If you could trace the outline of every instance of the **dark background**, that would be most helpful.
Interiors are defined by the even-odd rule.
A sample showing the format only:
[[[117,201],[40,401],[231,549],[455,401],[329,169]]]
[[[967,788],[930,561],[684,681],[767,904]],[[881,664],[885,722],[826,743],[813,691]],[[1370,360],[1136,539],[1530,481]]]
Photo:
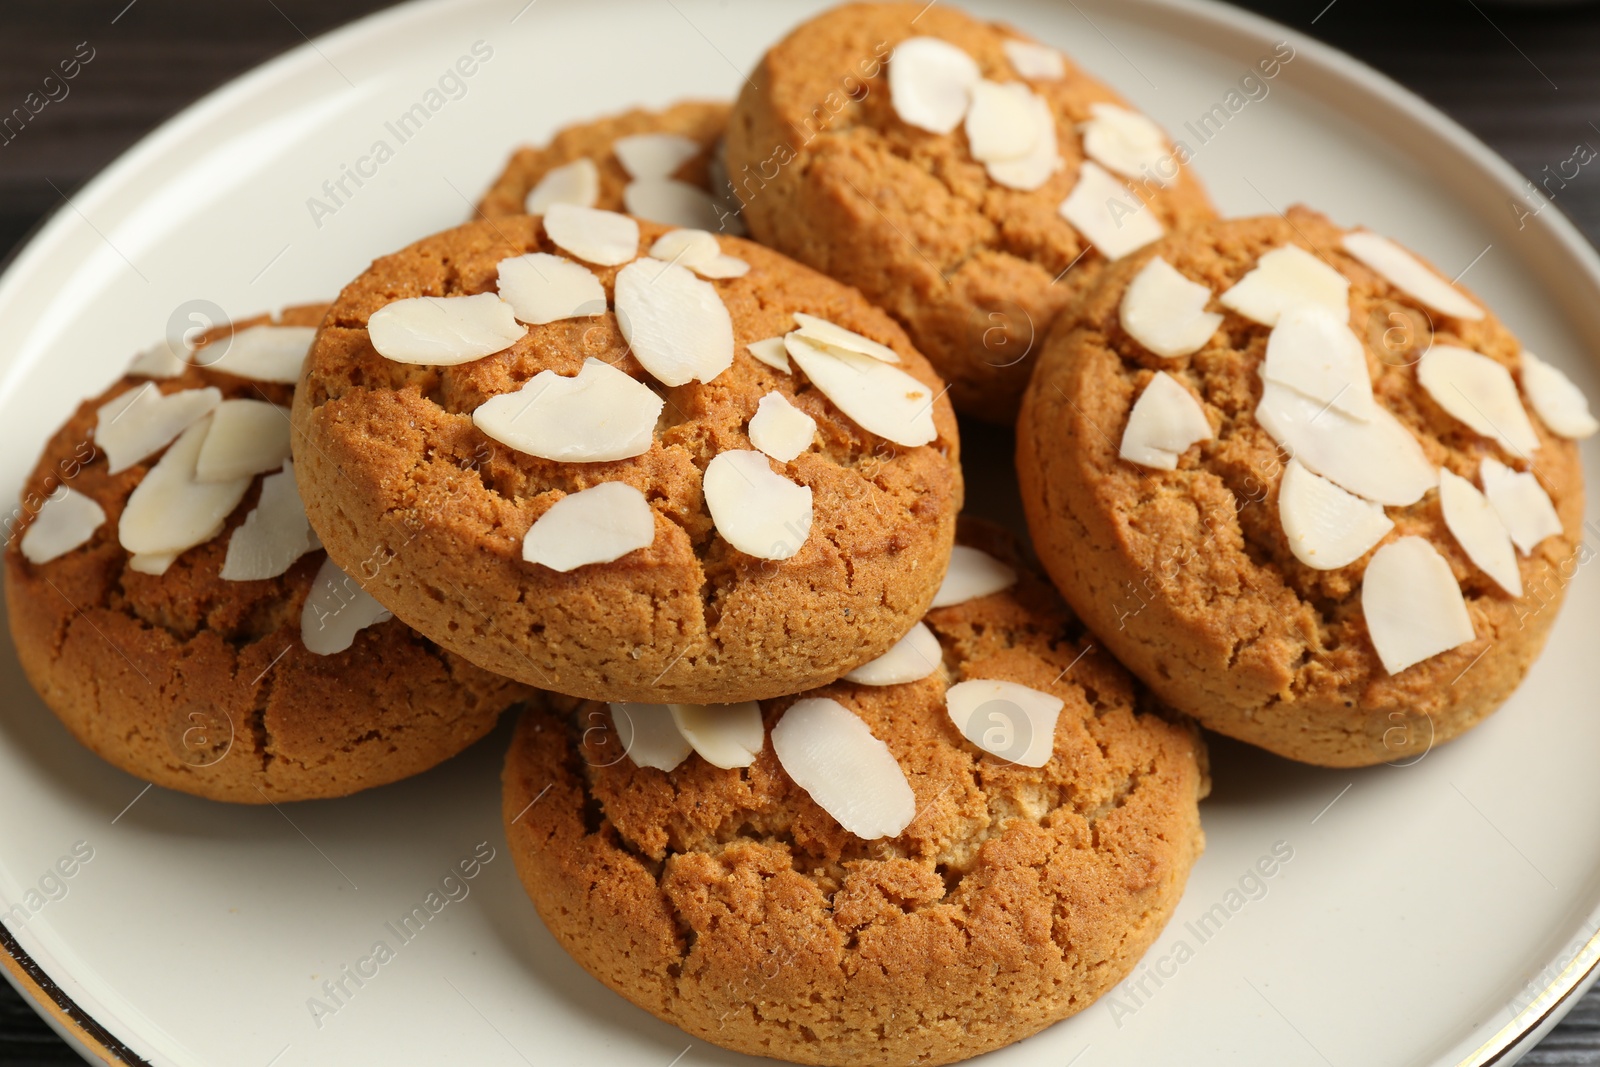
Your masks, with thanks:
[[[9,111],[85,38],[97,50],[91,67],[71,83],[70,106],[48,107],[11,143],[0,146],[0,261],[73,191],[155,126],[208,91],[283,50],[382,6],[381,0],[52,0],[0,0],[0,112]],[[1251,0],[1243,5],[1343,48],[1409,87],[1466,126],[1535,182],[1544,168],[1569,158],[1578,144],[1600,145],[1600,4],[1572,3],[1539,7],[1481,0]],[[9,988],[0,983],[0,1067],[79,1062]],[[1589,995],[1526,1061],[1530,1065],[1600,1065],[1600,998]],[[1600,243],[1600,178],[1585,171],[1558,194],[1557,204],[1593,242]],[[966,0],[981,13],[981,0]]]

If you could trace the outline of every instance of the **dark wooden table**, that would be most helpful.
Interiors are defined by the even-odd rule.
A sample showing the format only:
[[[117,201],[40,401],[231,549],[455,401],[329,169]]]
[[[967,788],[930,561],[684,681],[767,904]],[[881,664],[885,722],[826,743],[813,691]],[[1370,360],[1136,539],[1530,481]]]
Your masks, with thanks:
[[[47,107],[18,135],[0,146],[0,257],[6,256],[72,191],[163,120],[201,95],[280,51],[381,6],[384,0],[51,0],[47,4],[6,0],[0,8],[0,114],[7,113],[85,40],[94,50],[93,63],[71,82],[68,97]],[[1570,4],[1540,8],[1472,0],[1251,0],[1243,5],[1334,43],[1408,86],[1474,131],[1532,180],[1571,156],[1578,143],[1600,144],[1600,4]],[[0,985],[0,1067],[78,1062],[10,989]],[[1532,1065],[1600,1065],[1600,992],[1587,997],[1524,1063]],[[1558,194],[1556,204],[1600,244],[1600,176],[1586,170]]]

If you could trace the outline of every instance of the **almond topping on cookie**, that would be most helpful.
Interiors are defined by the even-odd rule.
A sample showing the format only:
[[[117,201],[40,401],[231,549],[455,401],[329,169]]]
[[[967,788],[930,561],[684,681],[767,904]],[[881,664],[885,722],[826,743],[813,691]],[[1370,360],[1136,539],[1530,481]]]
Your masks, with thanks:
[[[726,770],[746,767],[753,763],[764,745],[765,733],[759,703],[755,701],[733,704],[711,705],[676,704],[668,705],[671,717],[681,735],[700,756],[713,766]]]
[[[1066,76],[1067,66],[1064,55],[1056,49],[1034,42],[1015,39],[1008,39],[1002,43],[1002,48],[1015,70],[1020,76],[1033,80],[1061,80]]]
[[[683,266],[648,258],[630,263],[616,274],[614,293],[615,312],[621,332],[644,369],[667,386],[679,386],[691,381],[709,382],[731,365],[734,352],[733,321],[714,285],[700,279]]]
[[[863,840],[897,837],[916,817],[916,799],[902,768],[886,744],[855,714],[834,699],[808,698],[791,705],[771,730],[774,752],[787,775],[844,829]]]
[[[357,632],[392,618],[392,614],[329,558],[324,560],[316,575],[302,609],[301,622],[302,642],[310,653],[325,656],[342,652],[350,648]]]
[[[1117,260],[1159,239],[1164,231],[1161,223],[1139,197],[1122,182],[1096,163],[1086,160],[1081,165],[1078,180],[1072,192],[1059,206],[1059,213],[1108,260]]]
[[[815,420],[797,408],[780,392],[767,392],[758,403],[757,410],[748,422],[748,434],[752,443],[761,451],[779,462],[788,463],[809,448],[816,430]]]
[[[538,252],[502,259],[498,265],[497,287],[500,297],[510,306],[516,320],[532,325],[542,325],[574,318],[602,315],[608,308],[607,294],[599,278],[585,266],[560,256]]]
[[[163,338],[136,355],[126,370],[126,375],[157,379],[168,379],[179,376],[188,368],[187,349],[182,352],[174,351],[165,338]]]
[[[260,324],[237,331],[229,338],[221,338],[198,349],[190,358],[193,363],[216,371],[251,380],[292,385],[297,383],[307,355],[316,335],[316,328]]]
[[[94,441],[107,456],[109,473],[116,474],[141,462],[165,446],[218,407],[222,399],[220,390],[214,387],[180,391],[163,395],[155,385],[147,383],[130,389],[108,401],[98,409]]]
[[[946,695],[947,710],[953,723],[966,739],[984,751],[1011,763],[1029,767],[1043,767],[1053,755],[1055,726],[1065,702],[1055,696],[1009,681],[976,679],[961,682],[949,688]]]
[[[1485,312],[1448,282],[1394,242],[1374,233],[1360,231],[1346,234],[1342,240],[1343,247],[1354,257],[1398,288],[1434,311],[1462,320],[1476,321],[1484,318]]]
[[[876,359],[818,345],[794,332],[784,338],[787,351],[814,386],[850,419],[869,432],[906,447],[916,447],[934,441],[938,435],[933,416],[935,396],[931,389],[905,372]]]
[[[901,41],[894,49],[888,65],[891,102],[899,118],[909,125],[937,134],[950,134],[960,124],[968,109],[973,88],[982,77],[977,63],[963,50],[939,38],[920,36]]]
[[[648,254],[653,258],[669,262],[680,263],[705,278],[721,280],[742,277],[750,271],[750,264],[736,257],[723,254],[714,235],[708,231],[696,229],[678,229],[667,232],[653,244]]]
[[[137,573],[158,576],[164,575],[175,561],[179,553],[172,552],[168,553],[139,553],[131,554],[127,563],[128,569]]]
[[[669,133],[644,133],[618,138],[611,147],[618,161],[631,178],[635,180],[670,177],[685,163],[701,153],[701,145],[696,141],[681,135]]]
[[[543,513],[524,536],[523,559],[565,573],[587,565],[611,562],[653,543],[655,536],[655,516],[642,491],[623,482],[605,482],[565,496]]]
[[[1122,327],[1133,338],[1155,355],[1171,358],[1192,354],[1203,347],[1223,322],[1225,316],[1205,310],[1213,295],[1209,287],[1186,278],[1160,256],[1150,260],[1130,282],[1120,305],[1119,316]]]
[[[1145,115],[1108,103],[1092,103],[1089,108],[1092,118],[1081,126],[1083,146],[1086,155],[1111,171],[1129,178],[1150,180],[1163,187],[1171,185],[1173,181],[1159,173],[1160,165],[1168,159],[1172,151],[1162,128]]]
[[[413,365],[454,366],[480,359],[508,348],[526,335],[527,329],[517,322],[512,307],[493,292],[451,297],[427,296],[397,300],[375,311],[368,320],[369,338],[376,352],[392,361]]]
[[[1034,191],[1042,187],[1063,165],[1058,146],[1056,120],[1047,101],[1033,93],[1028,104],[1035,135],[1031,149],[1024,155],[1014,158],[992,160],[986,163],[986,170],[990,179],[1001,186],[1021,191]]]
[[[1559,535],[1563,528],[1558,514],[1547,493],[1533,473],[1515,471],[1492,457],[1484,457],[1480,465],[1480,477],[1485,495],[1499,516],[1519,550],[1525,556],[1547,537]]]
[[[957,605],[1002,591],[1014,585],[1019,577],[1016,570],[1004,562],[981,550],[962,545],[955,545],[952,549],[946,573],[930,605],[930,610]]]
[[[1364,346],[1348,325],[1346,312],[1334,312],[1317,305],[1304,305],[1285,310],[1269,335],[1262,375],[1269,381],[1289,387],[1318,402],[1332,406],[1359,420],[1370,420],[1375,404]]]
[[[615,212],[558,203],[550,206],[542,219],[546,234],[555,245],[576,258],[601,266],[615,266],[628,263],[637,258],[640,235],[637,222],[625,215]]]
[[[607,706],[622,749],[636,766],[669,772],[676,768],[692,751],[691,745],[679,730],[669,705],[626,702],[614,702]]]
[[[1406,535],[1379,548],[1365,570],[1362,589],[1362,609],[1374,648],[1387,673],[1397,674],[1412,665],[1473,640],[1476,635],[1462,594],[1448,563],[1426,539]]]
[[[722,210],[717,200],[701,188],[675,179],[665,178],[650,178],[631,182],[623,189],[624,205],[630,214],[659,224],[700,229],[707,229],[717,226],[722,215]]]
[[[1600,429],[1600,425],[1591,414],[1586,399],[1581,391],[1563,372],[1524,349],[1521,358],[1521,383],[1529,402],[1539,417],[1553,433],[1568,439],[1585,439]]]
[[[1523,589],[1515,551],[1509,532],[1490,502],[1472,483],[1448,470],[1441,471],[1440,504],[1445,524],[1469,559],[1512,597],[1521,597]]]
[[[576,376],[562,376],[547,368],[514,391],[490,398],[473,412],[473,423],[489,437],[520,452],[550,460],[570,462],[607,462],[645,454],[652,446],[654,429],[665,402],[640,381],[602,361],[589,357]]]
[[[218,482],[201,482],[196,479],[196,466],[212,421],[209,416],[183,432],[133,490],[119,520],[119,538],[123,547],[132,554],[179,554],[216,536],[251,484],[249,476]]]
[[[749,450],[730,450],[719,453],[707,465],[703,477],[704,500],[717,531],[733,548],[761,559],[782,560],[796,556],[808,537],[813,519],[813,493],[809,486],[799,485],[772,470],[765,454]]]
[[[892,349],[861,334],[841,327],[830,321],[806,313],[796,312],[793,319],[799,324],[794,333],[820,347],[849,355],[864,355],[888,363],[897,364],[901,362],[900,357]]]
[[[1029,155],[1036,145],[1041,133],[1033,104],[1035,95],[1025,82],[997,82],[981,78],[972,88],[971,105],[965,116],[965,130],[972,158],[980,162],[1013,160]]]
[[[1198,400],[1174,378],[1162,371],[1153,376],[1133,406],[1120,445],[1119,454],[1122,459],[1154,469],[1174,470],[1182,454],[1198,441],[1211,439],[1213,434],[1204,409]]]
[[[1436,344],[1421,357],[1417,369],[1418,381],[1446,412],[1481,435],[1494,439],[1514,455],[1524,458],[1531,456],[1539,447],[1538,437],[1524,408],[1513,378],[1504,366],[1482,354],[1458,347]]]
[[[572,162],[552,169],[543,176],[525,198],[525,211],[531,215],[542,215],[558,204],[590,208],[598,201],[600,186],[598,167],[591,158],[581,158]]]
[[[778,336],[746,344],[747,351],[760,362],[785,373],[792,373],[784,337]]]
[[[1361,421],[1288,387],[1267,380],[1255,414],[1256,420],[1287,453],[1301,461],[1308,469],[1357,495],[1383,505],[1405,506],[1416,502],[1438,483],[1438,470],[1427,458],[1415,436],[1381,405],[1375,405],[1369,420]]]
[[[279,469],[290,456],[290,412],[283,407],[254,399],[224,400],[212,414],[211,428],[206,435],[196,463],[196,480],[202,482],[223,482]]]
[[[1354,495],[1313,473],[1297,459],[1291,459],[1287,465],[1279,488],[1278,507],[1279,517],[1291,551],[1300,562],[1317,570],[1333,570],[1349,565],[1362,557],[1394,528],[1381,506]]]
[[[47,563],[87,543],[106,519],[105,511],[92,499],[68,487],[62,486],[59,495],[53,495],[46,499],[21,539],[19,547],[24,557],[33,565]]]
[[[220,577],[230,581],[262,580],[277,577],[287,572],[291,565],[319,545],[307,519],[296,484],[292,461],[285,460],[280,471],[263,479],[258,504],[230,537]]]
[[[1295,245],[1285,245],[1260,255],[1255,268],[1219,297],[1220,304],[1251,320],[1267,326],[1275,326],[1284,311],[1297,306],[1317,305],[1348,320],[1349,281],[1336,270],[1311,253]]]
[[[888,686],[918,681],[935,673],[941,666],[943,655],[941,646],[936,636],[923,622],[917,622],[911,630],[884,654],[854,669],[843,677],[846,681],[869,686]]]

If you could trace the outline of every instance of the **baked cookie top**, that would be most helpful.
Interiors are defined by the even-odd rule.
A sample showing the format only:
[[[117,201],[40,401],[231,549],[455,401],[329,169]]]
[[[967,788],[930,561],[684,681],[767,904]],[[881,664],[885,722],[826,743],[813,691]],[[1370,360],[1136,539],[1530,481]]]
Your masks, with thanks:
[[[295,406],[297,470],[311,519],[335,560],[356,561],[384,547],[374,594],[409,624],[487,668],[548,689],[591,698],[720,702],[766,697],[828,681],[890,647],[924,611],[944,572],[962,494],[955,421],[938,378],[892,322],[851,290],[749,242],[639,223],[622,215],[556,205],[547,216],[486,220],[433,236],[378,262],[342,292],[317,338]]]
[[[755,238],[859,288],[900,322],[951,385],[957,410],[993,421],[1011,422],[1046,330],[1058,312],[1083,294],[1103,266],[1179,226],[1213,216],[1207,198],[1185,166],[1189,152],[1061,54],[1006,26],[984,22],[944,5],[886,3],[840,5],[799,26],[766,54],[735,105],[728,132],[729,175]]]

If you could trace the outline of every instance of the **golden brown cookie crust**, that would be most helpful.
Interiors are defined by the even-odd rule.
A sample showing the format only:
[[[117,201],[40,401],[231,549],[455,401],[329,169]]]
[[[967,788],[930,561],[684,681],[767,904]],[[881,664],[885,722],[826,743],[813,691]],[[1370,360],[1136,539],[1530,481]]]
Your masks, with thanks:
[[[1268,329],[1231,312],[1207,346],[1193,356],[1163,361],[1122,332],[1117,311],[1129,279],[1155,254],[1220,294],[1250,270],[1261,253],[1288,243],[1313,251],[1350,279],[1351,326],[1365,341],[1375,396],[1418,437],[1430,461],[1475,482],[1481,457],[1492,456],[1520,470],[1529,467],[1448,415],[1417,383],[1414,363],[1432,341],[1471,348],[1518,372],[1521,346],[1492,314],[1478,323],[1432,316],[1341,249],[1342,229],[1316,213],[1296,207],[1287,216],[1216,222],[1170,238],[1108,270],[1099,288],[1050,337],[1023,408],[1018,435],[1018,467],[1029,523],[1040,557],[1069,602],[1120,658],[1164,699],[1213,729],[1295,759],[1329,766],[1356,766],[1410,759],[1471,727],[1498,707],[1517,686],[1542,647],[1580,553],[1583,490],[1577,448],[1534,420],[1541,444],[1533,468],[1555,504],[1565,530],[1519,559],[1526,595],[1515,601],[1472,565],[1443,523],[1436,491],[1410,507],[1386,509],[1396,528],[1387,539],[1418,534],[1443,554],[1463,589],[1477,639],[1391,676],[1384,671],[1368,636],[1360,604],[1361,576],[1370,554],[1338,571],[1315,571],[1293,558],[1277,515],[1277,491],[1286,457],[1254,418]],[[1165,370],[1204,401],[1216,438],[1188,451],[1175,472],[1152,471],[1118,459],[1118,446],[1132,402],[1156,369]]]
[[[752,264],[746,277],[715,283],[735,325],[735,363],[712,381],[667,389],[646,373],[624,344],[613,313],[536,327],[505,352],[454,368],[418,367],[386,360],[371,347],[365,327],[369,315],[397,298],[493,292],[500,259],[536,250],[553,251],[537,218],[515,217],[474,223],[431,237],[382,260],[344,290],[318,335],[295,406],[297,474],[311,521],[336,562],[385,558],[372,593],[409,625],[486,668],[544,688],[594,699],[714,703],[766,698],[830,681],[889,648],[923,612],[943,578],[962,492],[955,418],[944,396],[934,402],[935,442],[903,448],[858,428],[802,377],[775,370],[751,357],[744,345],[792,330],[792,311],[810,311],[883,342],[901,354],[903,369],[940,395],[944,386],[894,323],[852,291],[757,245],[722,237],[723,250]],[[540,370],[575,375],[587,357],[604,360],[655,389],[667,401],[649,453],[606,464],[550,462],[497,445],[474,426],[470,414],[489,397],[515,390]],[[813,489],[814,523],[798,554],[782,562],[738,553],[715,533],[700,490],[702,469],[718,451],[753,448],[744,429],[762,395],[776,389],[817,422],[819,443],[783,467],[788,477]],[[657,515],[655,541],[621,559],[561,574],[522,559],[522,540],[533,523],[561,497],[605,481],[623,481],[642,490]],[[641,222],[643,249],[668,229]],[[617,268],[595,269],[609,295]]]
[[[693,754],[672,773],[638,768],[620,752],[604,706],[551,698],[523,716],[505,768],[504,814],[511,850],[525,887],[555,938],[591,973],[639,1006],[709,1042],[739,1051],[810,1064],[945,1064],[1005,1046],[1086,1007],[1128,973],[1170,916],[1203,843],[1196,803],[1208,787],[1198,731],[1143,710],[1145,698],[1131,678],[1084,633],[1043,579],[1029,572],[1014,590],[928,613],[945,651],[943,669],[922,682],[877,688],[840,683],[804,695],[833,697],[858,714],[897,757],[916,795],[918,815],[898,838],[867,842],[848,834],[787,777],[768,744],[747,770],[720,771]],[[1052,760],[1042,769],[1023,768],[986,754],[961,737],[944,709],[945,685],[972,676],[1011,679],[1064,699]],[[963,523],[963,540],[1008,556],[1000,535]],[[768,729],[798,696],[763,704]]]
[[[98,407],[114,396],[150,382],[127,376],[100,396],[85,402],[50,441],[25,487],[21,514],[30,521],[44,498],[64,484],[100,503],[108,518],[86,545],[39,566],[26,561],[18,548],[26,520],[11,530],[5,553],[10,628],[23,668],[47,705],[85,746],[131,774],[163,786],[216,800],[263,803],[343,795],[417,774],[462,750],[491,729],[502,710],[526,696],[526,688],[473,667],[392,620],[364,629],[346,652],[321,657],[306,650],[300,638],[301,609],[325,553],[312,551],[278,579],[236,582],[219,578],[229,538],[260,497],[257,480],[216,538],[183,554],[163,577],[133,572],[116,533],[123,507],[155,458],[113,475],[92,441]],[[153,383],[163,393],[216,385],[227,398],[253,398],[287,406],[292,389],[193,366],[180,377]],[[280,325],[315,326],[327,305],[286,309]],[[265,317],[239,323],[238,329],[272,320]]]
[[[941,5],[887,3],[841,5],[800,26],[770,50],[746,84],[728,125],[728,170],[755,238],[860,289],[898,320],[949,383],[958,412],[1010,424],[1046,331],[1057,314],[1088,289],[1105,262],[1057,212],[1077,182],[1082,156],[1078,129],[1096,101],[1127,106],[1117,94],[1070,65],[1064,80],[1028,82],[1056,114],[1063,168],[1036,192],[1000,187],[971,157],[961,130],[941,137],[900,122],[891,104],[884,61],[896,43],[915,35],[937,36],[958,45],[975,59],[986,77],[1006,82],[1017,78],[1000,45],[1025,35]],[[1169,229],[1214,216],[1198,181],[1184,167],[1173,186],[1145,190],[1155,216]]]

